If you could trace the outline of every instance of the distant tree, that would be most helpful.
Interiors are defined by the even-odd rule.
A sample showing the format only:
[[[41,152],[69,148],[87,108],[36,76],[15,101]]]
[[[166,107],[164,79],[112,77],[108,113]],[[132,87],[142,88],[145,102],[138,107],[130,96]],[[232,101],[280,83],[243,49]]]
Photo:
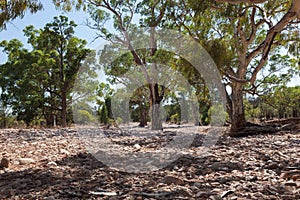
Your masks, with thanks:
[[[135,121],[139,122],[139,126],[142,127],[146,126],[149,118],[149,111],[150,107],[149,102],[149,94],[147,86],[142,86],[135,90],[130,99],[129,103],[131,114],[133,121]]]
[[[278,114],[277,115],[278,118],[297,117],[299,117],[300,111],[300,87],[298,86],[293,87],[281,86],[282,87],[277,87],[273,92],[265,96],[264,96],[263,100],[270,106],[277,111],[274,115]]]
[[[91,69],[83,65],[83,62],[91,50],[85,48],[86,42],[74,36],[74,28],[76,25],[73,21],[69,22],[67,17],[61,16],[55,17],[53,22],[48,24],[42,29],[38,30],[31,26],[26,27],[24,32],[28,39],[28,43],[32,45],[32,50],[25,49],[20,41],[14,39],[10,41],[2,41],[1,46],[8,55],[8,61],[1,66],[1,80],[2,97],[8,98],[12,107],[14,113],[18,115],[18,119],[23,120],[28,124],[38,115],[44,115],[50,125],[54,114],[60,116],[59,122],[63,126],[67,126],[67,115],[69,108],[73,101],[72,90],[74,86],[78,71],[81,70],[80,77],[91,75]],[[81,82],[82,85],[88,82]]]

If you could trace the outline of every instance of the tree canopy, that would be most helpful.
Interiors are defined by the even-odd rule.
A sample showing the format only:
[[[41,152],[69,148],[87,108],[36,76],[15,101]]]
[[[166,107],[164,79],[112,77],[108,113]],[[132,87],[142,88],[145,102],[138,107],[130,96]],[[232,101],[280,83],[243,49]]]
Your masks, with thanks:
[[[23,18],[26,12],[26,11],[30,11],[31,13],[35,13],[40,10],[42,9],[42,3],[38,0],[1,0],[0,3],[0,30],[6,27],[6,24],[15,19],[19,17]]]
[[[44,116],[48,124],[54,124],[53,116],[58,116],[58,121],[62,126],[66,126],[67,122],[71,120],[68,116],[70,116],[70,106],[73,100],[71,96],[75,95],[71,93],[76,79],[78,79],[77,73],[81,70],[80,76],[88,75],[85,80],[81,80],[83,85],[88,81],[89,76],[92,76],[92,68],[84,67],[83,62],[91,51],[85,47],[86,41],[78,38],[74,36],[74,28],[76,25],[73,21],[69,21],[67,17],[63,16],[59,16],[54,18],[53,22],[46,24],[43,29],[35,29],[33,25],[25,27],[24,32],[32,49],[26,49],[20,41],[16,39],[9,41],[2,41],[1,46],[8,57],[8,61],[1,66],[1,100],[7,104],[11,105],[14,114],[16,114],[19,120],[24,120],[28,125],[36,116]]]
[[[200,3],[194,0],[182,1],[178,0],[138,1],[132,0],[128,1],[92,0],[68,0],[64,1],[52,0],[56,6],[68,11],[74,8],[79,9],[83,7],[90,15],[87,26],[97,31],[98,36],[114,44],[106,47],[101,56],[106,59],[108,55],[119,54],[118,45],[130,52],[122,55],[120,59],[113,62],[103,59],[101,62],[110,78],[112,84],[116,82],[120,74],[124,74],[133,67],[139,65],[144,66],[155,59],[163,59],[184,75],[195,88],[197,94],[208,94],[202,78],[186,61],[167,59],[173,57],[159,50],[155,39],[154,28],[149,34],[151,48],[147,50],[143,49],[138,50],[134,49],[134,42],[140,43],[144,42],[144,33],[138,31],[138,27],[154,27],[162,29],[175,29],[184,34],[188,35],[205,48],[214,60],[223,77],[223,82],[227,90],[227,111],[230,117],[231,129],[234,135],[246,127],[244,96],[248,94],[257,95],[275,94],[279,83],[282,89],[294,74],[299,74],[299,36],[300,2],[296,0],[270,2],[265,0],[208,0]],[[68,44],[80,45],[81,41],[71,37],[73,24],[67,24],[62,17],[60,20],[47,25],[44,30],[42,42],[38,42],[39,31],[29,26],[25,32],[35,51],[33,52],[23,48],[18,41],[3,42],[2,45],[9,54],[10,65],[22,65],[16,69],[21,71],[24,65],[11,61],[19,56],[24,61],[33,60],[37,63],[61,63],[57,69],[59,71],[57,91],[62,101],[60,106],[65,108],[68,89],[72,87],[73,71],[68,71],[68,66],[77,66],[82,61],[71,58],[70,54],[74,55],[84,53],[79,51],[68,53]],[[23,15],[26,10],[34,12],[41,8],[41,3],[37,1],[5,1],[1,4],[2,14],[2,28],[10,20]],[[166,95],[166,88],[150,80],[146,69],[143,74],[148,78],[148,87],[150,106],[160,105]],[[161,125],[160,116],[151,113],[153,119],[159,119],[151,125],[159,129]],[[16,82],[20,86],[29,88],[34,87],[30,82]],[[210,105],[204,96],[200,102],[208,108],[204,112],[208,112]],[[38,55],[46,53],[44,52],[49,50],[50,58],[43,60]],[[136,95],[146,96],[144,89],[136,90]],[[52,60],[53,53],[50,48],[57,50],[58,58]],[[3,93],[3,99],[8,103],[10,93]],[[152,61],[152,69],[160,69],[158,65]],[[133,34],[141,39],[134,41],[131,38]],[[40,103],[39,98],[33,98],[37,101],[34,105],[38,107]],[[67,64],[62,61],[64,56],[70,60]],[[137,103],[139,99],[146,99],[141,97],[131,101]],[[33,93],[26,98],[33,97],[39,94]],[[18,105],[22,111],[26,104]],[[7,80],[3,79],[6,84],[14,84]],[[70,82],[65,78],[69,76],[71,77]],[[61,117],[66,118],[66,111]],[[20,78],[15,75],[9,75],[15,78]],[[35,76],[28,73],[28,77]],[[285,72],[281,73],[282,68]],[[128,30],[137,30],[132,32]]]

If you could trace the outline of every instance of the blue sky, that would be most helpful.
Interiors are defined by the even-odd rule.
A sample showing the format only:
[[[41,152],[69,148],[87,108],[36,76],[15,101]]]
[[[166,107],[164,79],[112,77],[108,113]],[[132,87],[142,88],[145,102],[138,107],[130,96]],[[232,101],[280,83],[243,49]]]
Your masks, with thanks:
[[[37,28],[44,28],[45,24],[51,22],[55,16],[64,15],[69,17],[69,20],[73,20],[78,25],[75,30],[75,35],[79,38],[84,39],[88,41],[87,47],[94,49],[103,45],[103,40],[97,40],[92,42],[96,36],[96,31],[92,30],[84,25],[85,22],[89,15],[81,11],[75,11],[68,13],[55,9],[55,8],[51,1],[43,1],[44,9],[34,14],[27,12],[23,19],[17,19],[7,24],[7,29],[0,32],[0,41],[5,40],[10,40],[16,38],[23,42],[25,45],[27,42],[27,38],[23,35],[23,31],[22,31],[25,27],[29,25],[33,25]],[[0,63],[4,63],[6,61],[6,57],[4,53],[0,50]]]

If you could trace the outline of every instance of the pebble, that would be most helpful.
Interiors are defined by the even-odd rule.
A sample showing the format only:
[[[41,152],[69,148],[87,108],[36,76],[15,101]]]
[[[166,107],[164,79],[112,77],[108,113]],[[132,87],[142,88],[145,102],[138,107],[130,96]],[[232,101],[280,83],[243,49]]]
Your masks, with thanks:
[[[25,165],[35,163],[35,160],[30,158],[20,158],[19,161],[20,166],[21,165]]]
[[[60,153],[63,154],[70,155],[70,152],[64,149],[60,149]]]
[[[169,185],[173,184],[178,185],[183,185],[184,183],[185,182],[181,179],[177,177],[171,176],[165,176],[162,180],[161,182],[166,184]]]
[[[9,160],[6,158],[2,158],[0,164],[0,168],[8,168],[9,166]]]
[[[138,150],[142,148],[141,147],[139,144],[135,144],[133,147]]]
[[[49,166],[57,166],[57,163],[53,161],[51,161],[46,164]]]
[[[286,186],[297,187],[297,183],[292,181],[289,181],[284,184]]]

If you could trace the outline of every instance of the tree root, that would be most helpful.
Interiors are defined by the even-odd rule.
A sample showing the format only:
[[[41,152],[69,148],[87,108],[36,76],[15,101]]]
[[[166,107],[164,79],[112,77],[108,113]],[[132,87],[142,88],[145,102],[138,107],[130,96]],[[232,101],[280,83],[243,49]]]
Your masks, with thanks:
[[[252,135],[265,134],[274,133],[282,131],[299,131],[300,129],[300,118],[288,118],[290,119],[279,120],[275,120],[269,121],[263,124],[256,124],[248,122],[246,127],[238,131],[233,132],[231,131],[226,133],[226,135],[233,137],[243,137]]]

